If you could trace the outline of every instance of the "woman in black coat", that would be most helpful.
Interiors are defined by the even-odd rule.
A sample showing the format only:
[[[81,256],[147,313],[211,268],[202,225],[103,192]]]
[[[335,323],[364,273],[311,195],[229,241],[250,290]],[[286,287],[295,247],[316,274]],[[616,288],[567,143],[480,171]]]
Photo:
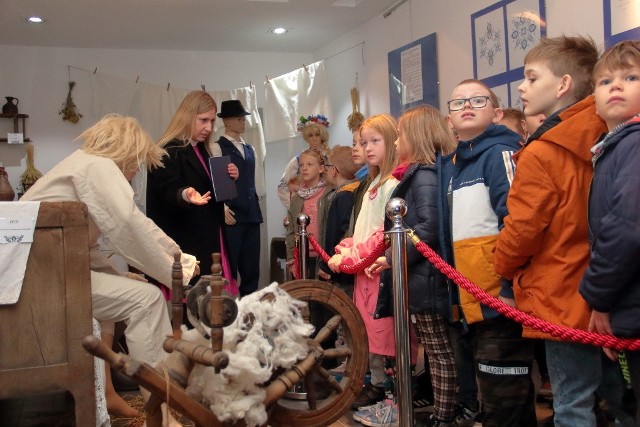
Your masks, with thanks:
[[[211,253],[221,251],[221,225],[224,220],[224,205],[211,197],[213,188],[208,161],[210,154],[207,148],[216,117],[217,105],[211,96],[203,91],[192,91],[185,97],[158,143],[168,153],[163,159],[164,167],[156,169],[147,176],[147,215],[168,235],[178,243],[182,251],[192,254],[200,261],[200,271],[204,274],[210,274],[212,262]],[[228,167],[228,174],[235,180],[238,176],[238,168],[231,163]],[[199,278],[194,277],[192,284]]]
[[[447,124],[435,108],[424,105],[406,111],[400,118],[398,124],[398,138],[395,143],[400,164],[392,174],[400,181],[391,197],[404,198],[408,208],[403,220],[405,227],[412,229],[419,238],[439,253],[439,199],[438,176],[435,165],[436,153],[448,154],[455,149],[455,142]],[[427,353],[434,394],[434,412],[429,425],[448,426],[455,425],[456,366],[452,347],[448,333],[447,320],[450,308],[448,287],[444,276],[416,249],[414,244],[407,243],[407,260],[409,303],[409,311],[416,319],[417,334]],[[387,269],[381,273],[381,287],[375,317],[392,316],[391,271]],[[388,251],[387,256],[379,258],[370,268],[372,272],[389,267],[391,259]],[[392,224],[388,218],[385,222],[385,230],[391,230]]]

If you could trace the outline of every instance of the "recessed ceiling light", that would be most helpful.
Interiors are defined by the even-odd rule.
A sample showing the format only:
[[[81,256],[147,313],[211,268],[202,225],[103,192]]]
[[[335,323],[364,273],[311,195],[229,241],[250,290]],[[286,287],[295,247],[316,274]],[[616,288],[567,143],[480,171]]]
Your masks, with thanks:
[[[287,33],[288,30],[286,28],[282,27],[278,27],[271,30],[271,31],[273,34],[280,35]]]
[[[26,18],[25,18],[27,22],[32,23],[44,23],[45,21],[42,17],[36,16],[30,16]]]

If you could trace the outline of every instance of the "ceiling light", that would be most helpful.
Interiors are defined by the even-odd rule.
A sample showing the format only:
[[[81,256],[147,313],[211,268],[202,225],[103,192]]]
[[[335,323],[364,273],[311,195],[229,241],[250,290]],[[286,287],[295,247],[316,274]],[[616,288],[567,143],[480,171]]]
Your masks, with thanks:
[[[26,18],[25,18],[27,22],[32,23],[44,23],[45,21],[42,17],[36,16],[30,16]]]
[[[287,33],[288,30],[286,28],[282,27],[278,27],[271,30],[271,31],[273,34],[280,35]]]

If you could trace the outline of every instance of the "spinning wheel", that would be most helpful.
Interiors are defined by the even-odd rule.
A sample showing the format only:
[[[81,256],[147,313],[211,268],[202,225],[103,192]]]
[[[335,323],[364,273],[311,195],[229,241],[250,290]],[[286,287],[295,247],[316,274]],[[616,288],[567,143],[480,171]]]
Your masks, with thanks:
[[[280,398],[272,405],[269,423],[273,426],[325,426],[337,420],[346,412],[361,390],[368,363],[368,342],[364,324],[357,309],[349,297],[342,291],[336,287],[323,282],[312,280],[298,280],[281,285],[293,298],[307,302],[316,302],[332,314],[331,318],[310,342],[310,346],[317,352],[315,363],[305,377],[307,396],[306,402]],[[340,359],[347,356],[345,369],[342,378],[338,381],[319,363],[323,360]],[[320,344],[329,344],[333,347],[332,342],[326,343],[329,338],[337,329],[342,324],[347,348],[322,348]],[[330,387],[331,393],[324,400],[317,399],[318,387]],[[319,381],[314,380],[319,377]]]
[[[364,324],[357,309],[349,297],[334,285],[312,280],[299,280],[280,285],[294,299],[320,306],[329,315],[326,323],[317,326],[315,337],[307,339],[309,354],[291,368],[282,372],[274,372],[270,381],[264,385],[266,396],[263,403],[267,409],[269,425],[275,427],[296,426],[326,426],[339,419],[349,407],[361,390],[368,363],[368,342]],[[168,404],[202,427],[220,427],[231,423],[222,422],[206,407],[186,394],[184,388],[194,363],[215,367],[216,374],[225,369],[230,359],[222,349],[222,327],[228,317],[235,314],[229,304],[229,300],[222,297],[222,282],[219,264],[214,261],[213,279],[211,283],[211,296],[196,295],[197,299],[208,307],[200,311],[211,325],[211,347],[199,345],[176,338],[166,338],[164,345],[165,350],[175,352],[177,357],[185,363],[179,366],[169,366],[170,381],[168,385],[164,376],[150,366],[113,352],[93,336],[86,337],[82,344],[86,350],[108,361],[115,368],[135,379],[153,394],[146,405],[148,427],[162,426],[160,403],[168,398]],[[303,378],[307,390],[305,401],[287,399],[283,395]],[[345,369],[339,381],[321,365],[324,360],[337,364],[345,358]],[[334,348],[332,336],[341,326],[347,347]],[[180,309],[174,312],[174,320],[183,316]],[[176,276],[174,291],[181,282]],[[245,425],[240,419],[235,425]]]

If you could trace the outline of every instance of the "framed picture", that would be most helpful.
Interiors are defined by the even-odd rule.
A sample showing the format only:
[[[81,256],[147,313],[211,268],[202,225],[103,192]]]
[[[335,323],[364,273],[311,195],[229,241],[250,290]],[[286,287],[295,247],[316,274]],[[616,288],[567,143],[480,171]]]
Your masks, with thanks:
[[[485,82],[488,86],[495,89],[501,87],[501,105],[514,107],[520,103],[516,81],[522,81],[524,70],[524,58],[529,49],[536,44],[546,33],[544,0],[502,0],[471,15],[474,77]]]
[[[390,114],[397,117],[406,109],[422,104],[429,104],[437,108],[439,107],[436,33],[427,36],[388,53],[389,84],[390,98]]]
[[[603,4],[604,10],[604,34],[605,48],[611,47],[619,41],[636,39],[640,39],[640,26],[637,25],[640,23],[640,1],[636,0],[604,0]]]

